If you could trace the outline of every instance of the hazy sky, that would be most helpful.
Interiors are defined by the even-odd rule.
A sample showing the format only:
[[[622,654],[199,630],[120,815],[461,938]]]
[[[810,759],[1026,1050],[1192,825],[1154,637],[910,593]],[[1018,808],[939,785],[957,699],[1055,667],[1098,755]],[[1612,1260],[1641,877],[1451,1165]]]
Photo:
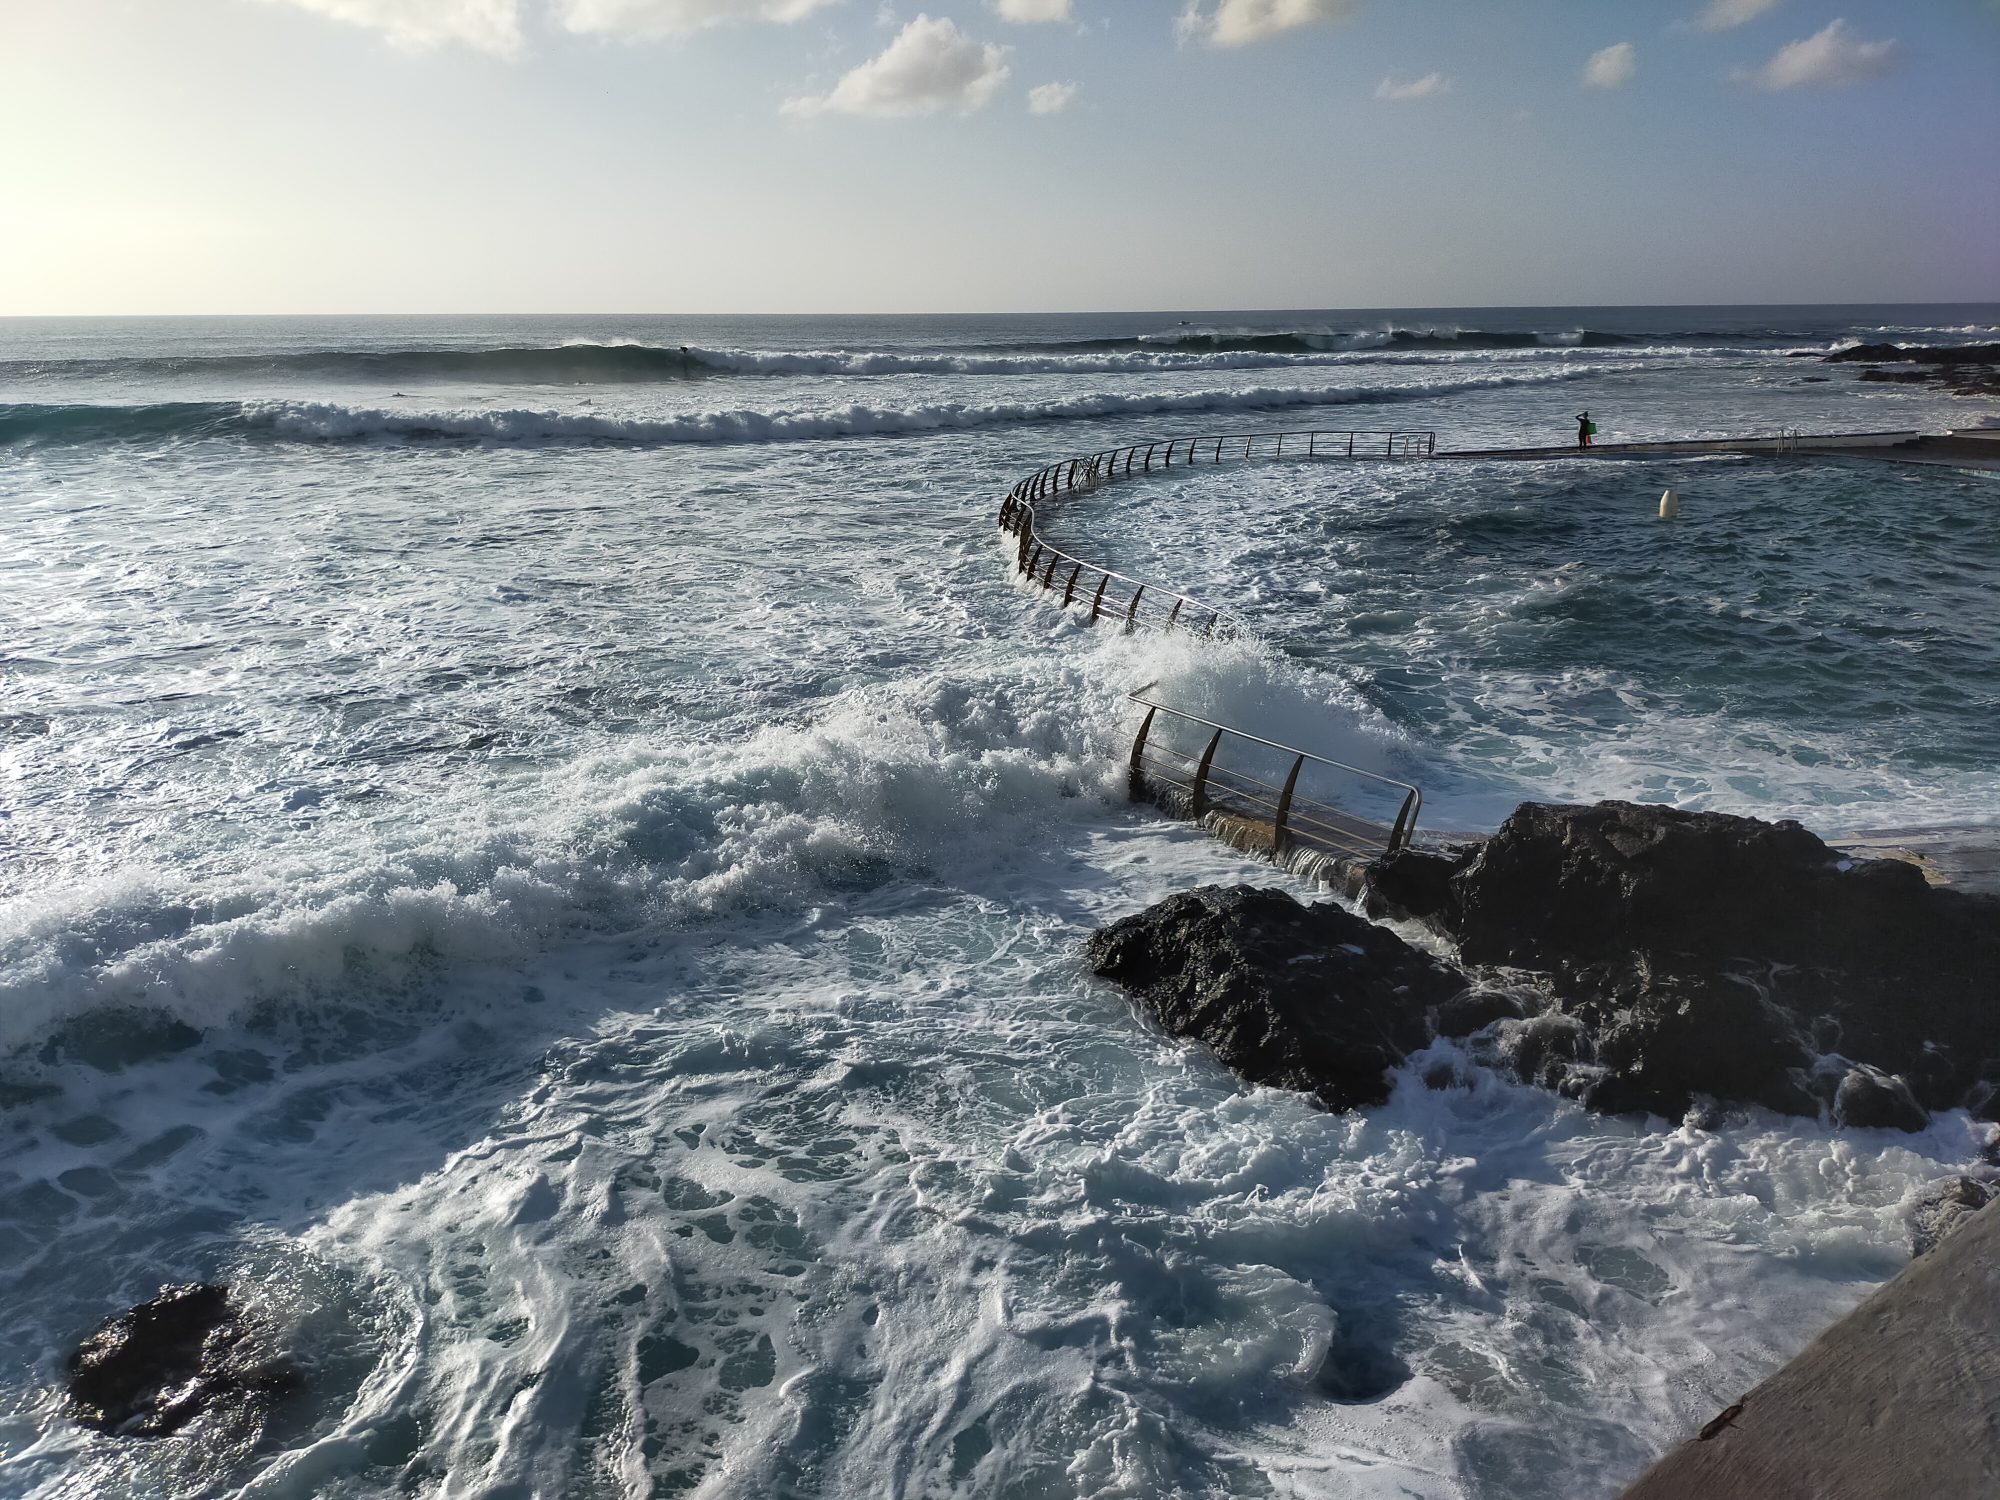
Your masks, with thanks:
[[[873,0],[0,0],[0,313],[934,311],[2000,299],[2000,2],[1968,0],[931,0],[923,6]]]

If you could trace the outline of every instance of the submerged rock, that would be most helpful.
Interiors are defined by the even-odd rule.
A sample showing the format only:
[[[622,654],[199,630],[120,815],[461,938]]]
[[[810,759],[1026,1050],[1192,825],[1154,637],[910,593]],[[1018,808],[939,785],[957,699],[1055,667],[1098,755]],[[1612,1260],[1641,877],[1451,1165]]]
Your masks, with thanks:
[[[1325,1107],[1338,1111],[1383,1102],[1390,1092],[1385,1072],[1430,1039],[1426,1014],[1467,987],[1461,975],[1407,944],[1396,934],[1331,904],[1304,905],[1280,890],[1198,887],[1094,933],[1085,950],[1094,971],[1125,986],[1169,1034],[1203,1041],[1233,1071],[1250,1081],[1313,1093]]]
[[[70,1416],[82,1424],[123,1437],[168,1436],[216,1405],[260,1404],[292,1391],[301,1380],[289,1363],[259,1354],[248,1337],[249,1327],[224,1287],[208,1283],[167,1286],[155,1298],[101,1324],[70,1357],[67,1373]]]

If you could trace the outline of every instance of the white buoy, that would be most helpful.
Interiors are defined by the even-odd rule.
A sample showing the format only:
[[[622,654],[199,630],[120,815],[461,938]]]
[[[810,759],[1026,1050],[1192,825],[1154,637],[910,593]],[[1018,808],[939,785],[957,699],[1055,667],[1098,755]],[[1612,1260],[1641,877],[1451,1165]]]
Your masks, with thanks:
[[[1662,495],[1659,505],[1659,518],[1663,520],[1669,520],[1677,518],[1679,514],[1679,503],[1674,490],[1668,489]]]

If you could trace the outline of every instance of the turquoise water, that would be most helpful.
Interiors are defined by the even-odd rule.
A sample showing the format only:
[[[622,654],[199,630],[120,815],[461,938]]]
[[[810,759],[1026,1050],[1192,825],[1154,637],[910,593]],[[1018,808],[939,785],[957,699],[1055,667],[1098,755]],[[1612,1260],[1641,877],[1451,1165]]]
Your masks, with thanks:
[[[0,843],[0,1491],[11,1494],[1606,1495],[1902,1263],[1904,1201],[1979,1152],[1985,1129],[1959,1115],[1893,1138],[1752,1114],[1717,1131],[1600,1118],[1465,1064],[1465,1088],[1426,1090],[1421,1059],[1379,1112],[1329,1119],[1155,1035],[1077,957],[1089,929],[1194,881],[1286,878],[1124,802],[1118,757],[1134,686],[1423,782],[1432,826],[1487,826],[1520,796],[1630,796],[1804,818],[1822,830],[1993,818],[2000,805],[1992,479],[1822,460],[1225,468],[1107,490],[1050,518],[1079,551],[1217,598],[1252,626],[1227,645],[1091,631],[1011,582],[993,514],[1013,479],[1052,458],[1153,434],[1291,426],[1435,428],[1444,447],[1546,441],[1587,405],[1607,437],[1975,424],[1993,409],[1787,356],[1858,338],[1991,338],[1985,309],[1684,309],[917,320],[362,320],[10,324],[0,327]],[[225,1277],[314,1371],[307,1395],[265,1425],[216,1423],[143,1447],[80,1432],[59,1414],[60,1361],[95,1321],[172,1280]]]

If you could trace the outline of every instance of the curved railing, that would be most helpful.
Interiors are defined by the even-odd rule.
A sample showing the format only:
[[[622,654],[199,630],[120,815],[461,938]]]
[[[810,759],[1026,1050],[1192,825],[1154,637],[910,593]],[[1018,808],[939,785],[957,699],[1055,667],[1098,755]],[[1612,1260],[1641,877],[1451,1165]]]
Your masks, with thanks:
[[[1287,456],[1316,459],[1401,459],[1429,457],[1435,453],[1435,434],[1429,431],[1339,431],[1299,430],[1180,438],[1136,444],[1049,464],[1018,482],[1002,503],[998,526],[1017,538],[1016,571],[1045,590],[1063,589],[1062,608],[1087,601],[1092,621],[1109,617],[1132,629],[1140,625],[1198,630],[1205,635],[1230,634],[1239,627],[1219,608],[1172,587],[1125,575],[1056,547],[1038,528],[1035,502],[1095,490],[1113,481],[1195,465]]]
[[[1370,860],[1394,854],[1411,843],[1423,802],[1416,785],[1280,743],[1149,698],[1144,687],[1127,698],[1146,710],[1133,742],[1129,761],[1130,794],[1134,800],[1150,800],[1205,826],[1238,847],[1296,867],[1302,862]],[[1395,806],[1393,821],[1377,821],[1333,802],[1333,788],[1356,789],[1383,807]],[[1248,751],[1244,762],[1227,766],[1218,758],[1226,739]],[[1182,746],[1160,730],[1163,714],[1169,727],[1196,731],[1192,741]],[[1302,786],[1301,778],[1310,768],[1317,782]]]
[[[1220,838],[1317,879],[1340,865],[1388,857],[1411,844],[1423,798],[1414,785],[1292,747],[1145,698],[1143,688],[1129,699],[1146,710],[1130,752],[1130,794],[1197,822]],[[1035,503],[1100,488],[1111,482],[1174,468],[1264,456],[1316,459],[1429,458],[1436,452],[1434,433],[1304,430],[1200,437],[1136,444],[1050,464],[1016,483],[1001,506],[998,525],[1017,539],[1016,572],[1045,591],[1062,590],[1061,607],[1088,604],[1090,620],[1116,619],[1128,630],[1141,624],[1198,630],[1208,637],[1240,628],[1219,608],[1170,587],[1128,576],[1057,547],[1039,528]],[[1352,810],[1300,784],[1306,774],[1333,779],[1345,802],[1360,802],[1380,817]],[[1177,732],[1206,737],[1199,750],[1174,744]],[[1218,757],[1226,739],[1240,761],[1225,765]]]

